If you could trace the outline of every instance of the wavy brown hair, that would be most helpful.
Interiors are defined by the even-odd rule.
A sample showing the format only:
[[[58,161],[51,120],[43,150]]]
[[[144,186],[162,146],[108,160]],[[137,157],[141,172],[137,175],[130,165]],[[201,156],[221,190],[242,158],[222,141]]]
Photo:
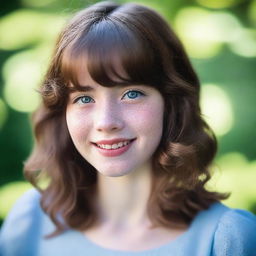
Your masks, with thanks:
[[[149,8],[140,5],[129,3],[121,5],[110,2],[101,2],[79,12],[74,16],[62,31],[57,42],[50,66],[41,86],[42,104],[33,116],[34,130],[36,140],[34,150],[25,164],[25,177],[42,192],[41,206],[56,225],[56,234],[64,231],[67,227],[85,231],[98,218],[93,205],[93,198],[97,181],[97,171],[77,151],[68,132],[65,115],[70,82],[79,88],[77,71],[85,59],[89,73],[94,81],[104,86],[129,85],[127,84],[147,85],[155,88],[162,94],[165,103],[164,124],[162,139],[153,157],[153,183],[150,198],[148,204],[148,213],[154,225],[171,227],[190,223],[193,218],[199,211],[207,208],[214,202],[224,199],[227,195],[206,191],[205,184],[210,178],[209,167],[216,153],[216,139],[212,131],[202,118],[199,105],[200,84],[180,41],[172,30],[160,15]],[[39,182],[42,175],[48,177],[48,184],[46,188],[40,189]],[[58,216],[62,215],[62,222]]]

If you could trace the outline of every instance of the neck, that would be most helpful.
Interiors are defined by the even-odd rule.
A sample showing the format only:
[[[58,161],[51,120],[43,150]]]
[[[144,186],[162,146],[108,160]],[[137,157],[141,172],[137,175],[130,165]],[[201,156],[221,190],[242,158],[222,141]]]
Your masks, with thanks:
[[[134,172],[128,175],[119,177],[107,177],[100,174],[98,176],[97,194],[96,195],[97,199],[96,202],[97,211],[99,215],[98,218],[100,224],[106,225],[114,229],[118,229],[118,230],[131,228],[149,224],[149,219],[147,213],[147,205],[151,189],[151,172],[148,170],[140,170],[140,172]]]

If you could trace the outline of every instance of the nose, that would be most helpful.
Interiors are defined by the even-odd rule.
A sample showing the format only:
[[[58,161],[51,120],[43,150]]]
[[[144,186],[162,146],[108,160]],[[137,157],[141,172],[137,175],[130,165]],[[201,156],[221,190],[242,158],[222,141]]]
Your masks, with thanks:
[[[122,112],[119,105],[117,104],[112,102],[106,101],[105,103],[101,104],[96,112],[95,119],[95,127],[97,131],[102,132],[108,133],[121,130],[124,128],[124,121],[122,117]]]

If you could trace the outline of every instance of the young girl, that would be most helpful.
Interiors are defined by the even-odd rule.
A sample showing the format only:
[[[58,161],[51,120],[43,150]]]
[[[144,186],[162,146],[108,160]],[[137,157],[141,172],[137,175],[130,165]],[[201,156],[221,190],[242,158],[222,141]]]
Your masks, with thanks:
[[[59,256],[71,255],[106,256],[130,255],[221,256],[256,256],[256,217],[247,211],[230,209],[218,202],[227,195],[205,190],[205,184],[210,178],[209,167],[216,152],[216,141],[214,135],[201,116],[199,104],[199,81],[180,42],[164,20],[154,11],[146,7],[130,3],[121,5],[108,2],[101,2],[79,12],[74,16],[61,33],[48,71],[41,87],[42,104],[33,117],[36,141],[34,151],[25,165],[25,176],[37,189],[28,192],[18,201],[4,223],[0,237],[0,254],[4,256]],[[42,180],[47,183],[43,189],[40,185]]]

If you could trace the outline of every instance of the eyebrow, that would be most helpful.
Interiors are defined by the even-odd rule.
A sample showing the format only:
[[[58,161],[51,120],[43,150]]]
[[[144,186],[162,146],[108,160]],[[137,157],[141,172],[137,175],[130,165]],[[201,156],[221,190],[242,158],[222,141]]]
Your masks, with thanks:
[[[77,86],[68,87],[68,93],[81,92],[87,92],[96,90],[91,86],[89,85],[75,85]]]

